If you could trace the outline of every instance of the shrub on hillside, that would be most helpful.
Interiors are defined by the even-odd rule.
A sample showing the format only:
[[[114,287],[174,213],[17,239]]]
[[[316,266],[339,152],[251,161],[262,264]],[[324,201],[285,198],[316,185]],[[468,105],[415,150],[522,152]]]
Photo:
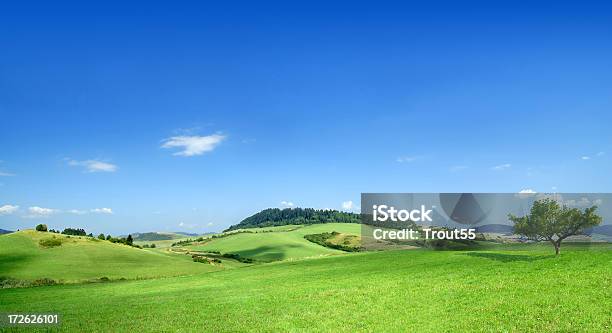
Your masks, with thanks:
[[[329,242],[330,239],[340,234],[335,231],[327,232],[316,234],[305,235],[304,238],[309,241],[329,248],[340,250],[348,252],[357,252],[361,250],[359,247],[349,246],[350,242],[347,238],[342,244],[336,244]]]
[[[252,263],[255,261],[251,258],[247,258],[243,257],[238,254],[232,253],[226,253],[222,254],[222,257],[233,259],[243,263]]]
[[[39,244],[40,246],[49,248],[50,247],[54,247],[61,246],[62,242],[62,240],[54,236],[50,238],[46,238],[39,240]]]
[[[36,229],[36,231],[46,232],[48,231],[47,226],[46,224],[38,224],[35,229]]]
[[[54,280],[49,278],[40,278],[42,279],[37,279],[31,282],[31,286],[45,286],[54,285],[58,283]]]

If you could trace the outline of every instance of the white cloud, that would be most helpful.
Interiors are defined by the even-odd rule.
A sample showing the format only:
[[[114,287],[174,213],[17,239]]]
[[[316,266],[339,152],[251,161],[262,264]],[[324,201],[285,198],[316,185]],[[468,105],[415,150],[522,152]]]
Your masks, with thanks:
[[[494,170],[499,171],[505,170],[511,168],[511,164],[507,163],[505,164],[503,164],[495,166],[490,169]]]
[[[352,210],[354,207],[354,205],[352,201],[350,200],[348,201],[344,201],[342,204],[342,208],[345,210]]]
[[[1,206],[0,207],[0,215],[9,215],[15,213],[19,208],[19,206],[15,205],[7,205],[9,204]]]
[[[6,172],[0,171],[0,176],[7,177],[15,176],[15,174]]]
[[[23,217],[30,218],[45,218],[51,216],[51,215],[59,212],[58,210],[49,208],[45,208],[36,206],[33,206],[28,208],[28,214]]]
[[[227,137],[219,134],[214,134],[207,136],[176,136],[163,140],[162,148],[180,148],[181,150],[172,154],[179,156],[187,156],[185,157],[200,155],[213,150]]]
[[[396,159],[396,162],[401,163],[407,163],[416,161],[416,160],[420,158],[416,156],[401,156]]]
[[[67,165],[73,166],[77,166],[84,167],[85,171],[89,173],[102,172],[114,172],[118,170],[118,166],[110,163],[97,160],[84,160],[86,161],[69,160]]]
[[[189,224],[182,222],[181,222],[177,225],[182,228],[192,229],[198,226],[194,224]]]
[[[584,155],[579,158],[582,160],[591,160],[592,158],[593,157],[588,155]],[[597,157],[601,157],[605,155],[605,152],[603,151],[599,151],[593,156]]]
[[[106,214],[113,214],[113,212],[111,208],[96,208],[89,210],[93,213]]]
[[[296,205],[293,202],[289,201],[281,201],[281,203],[280,203],[282,207],[287,208],[292,208]]]
[[[527,189],[523,189],[518,192],[520,194],[533,194],[538,193],[532,189],[528,188]]]
[[[87,211],[74,209],[72,209],[67,211],[68,213],[78,215],[82,215],[87,214]]]
[[[212,222],[208,222],[210,223],[207,223],[208,228],[209,227],[214,225],[214,223]]]

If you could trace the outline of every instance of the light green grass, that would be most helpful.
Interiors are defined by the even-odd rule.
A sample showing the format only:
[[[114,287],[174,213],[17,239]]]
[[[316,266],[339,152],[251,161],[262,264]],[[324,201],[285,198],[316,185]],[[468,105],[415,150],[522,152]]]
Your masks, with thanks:
[[[234,332],[252,331],[265,332],[283,331],[364,332],[609,332],[612,324],[612,253],[610,245],[594,245],[589,247],[567,245],[560,257],[552,256],[550,247],[523,245],[523,251],[516,247],[511,251],[438,251],[416,250],[377,252],[280,262],[177,278],[80,285],[72,285],[0,290],[0,312],[59,312],[63,317],[62,330],[76,332],[88,331],[121,332],[133,331]]]
[[[222,269],[210,265],[193,262],[190,256],[170,253],[158,250],[141,249],[85,237],[81,237],[60,235],[44,232],[28,230],[0,236],[0,277],[7,277],[24,280],[32,280],[42,278],[49,278],[66,282],[73,282],[104,277],[115,279],[125,278],[129,279],[159,277],[192,274]],[[54,237],[62,239],[62,246],[47,248],[39,246],[39,240]]]
[[[238,233],[222,238],[213,239],[202,245],[187,246],[187,248],[200,251],[218,251],[224,253],[236,253],[242,256],[266,262],[282,260],[331,255],[344,254],[345,252],[324,247],[304,239],[304,235],[335,231],[347,234],[359,235],[360,231],[360,224],[336,223],[318,224],[302,226],[287,226],[256,229],[244,229],[255,233]],[[275,231],[273,232],[262,232],[264,231]]]
[[[144,245],[148,245],[155,244],[156,248],[167,248],[171,247],[172,244],[181,241],[198,238],[196,237],[187,237],[183,236],[182,238],[178,238],[167,240],[144,241],[134,241],[134,244],[142,246]]]

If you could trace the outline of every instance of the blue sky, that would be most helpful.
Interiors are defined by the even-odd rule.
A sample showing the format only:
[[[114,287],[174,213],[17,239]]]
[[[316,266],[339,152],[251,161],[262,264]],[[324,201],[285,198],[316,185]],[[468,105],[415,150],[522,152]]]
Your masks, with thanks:
[[[611,192],[612,74],[612,9],[610,3],[480,2],[410,4],[386,2],[220,3],[114,3],[106,1],[99,4],[17,2],[0,4],[0,229],[18,229],[46,222],[51,228],[84,227],[89,231],[118,233],[157,230],[202,232],[220,230],[266,207],[292,206],[358,210],[360,192],[517,192],[526,188],[541,192]]]

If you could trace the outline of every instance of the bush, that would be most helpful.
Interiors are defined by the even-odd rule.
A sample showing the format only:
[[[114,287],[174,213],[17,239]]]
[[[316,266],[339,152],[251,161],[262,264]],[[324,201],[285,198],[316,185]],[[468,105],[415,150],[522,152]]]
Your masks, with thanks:
[[[24,280],[20,280],[11,278],[4,277],[0,277],[0,289],[11,288],[15,288],[28,287],[30,283]]]
[[[243,263],[252,263],[255,261],[251,258],[248,258],[242,257],[238,254],[230,253],[226,253],[222,254],[222,257],[233,259]]]
[[[54,285],[58,283],[54,280],[49,278],[40,278],[42,279],[37,279],[32,282],[31,285],[32,286],[45,286]]]
[[[43,247],[54,247],[61,246],[62,242],[62,240],[54,236],[52,237],[39,240],[39,245]]]
[[[46,232],[48,231],[47,226],[46,224],[38,224],[36,227],[36,231]]]
[[[362,250],[358,247],[349,246],[350,242],[347,238],[343,243],[345,244],[334,244],[327,241],[335,236],[339,235],[339,233],[335,231],[330,232],[332,233],[327,232],[318,234],[313,234],[305,235],[304,238],[309,241],[320,245],[326,247],[330,248],[344,251],[349,252],[358,252]]]

